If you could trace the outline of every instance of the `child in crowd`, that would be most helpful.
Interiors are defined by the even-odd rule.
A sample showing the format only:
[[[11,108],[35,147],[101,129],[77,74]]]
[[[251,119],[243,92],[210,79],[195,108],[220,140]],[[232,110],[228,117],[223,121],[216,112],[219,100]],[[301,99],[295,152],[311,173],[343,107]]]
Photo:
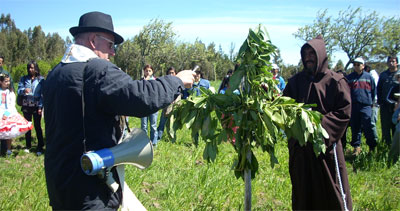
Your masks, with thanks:
[[[218,90],[218,93],[221,94],[225,94],[226,90],[229,86],[229,80],[233,73],[233,70],[229,69],[231,70],[228,70],[227,74],[222,81],[220,86]]]
[[[157,136],[158,134],[157,142],[161,140],[164,130],[167,119],[167,117],[172,110],[175,103],[182,99],[180,98],[182,97],[178,96],[171,105],[163,109],[160,117],[160,121],[158,126],[157,129]],[[167,69],[166,75],[176,76],[176,71],[174,67],[171,67]]]
[[[148,134],[148,127],[147,125],[149,120],[150,122],[150,139],[155,147],[158,141],[157,129],[158,111],[154,113],[149,115],[149,116],[141,118],[141,129],[142,129]],[[150,65],[146,65],[143,70],[143,76],[142,80],[155,80],[155,77],[153,76],[154,72],[152,66]]]
[[[7,154],[9,157],[12,153],[11,148],[11,143],[12,139],[17,137],[23,134],[32,129],[32,124],[29,122],[17,112],[15,105],[16,100],[16,96],[13,89],[10,85],[10,77],[5,74],[0,74],[0,113],[1,117],[0,124],[0,139],[6,140],[7,146]]]

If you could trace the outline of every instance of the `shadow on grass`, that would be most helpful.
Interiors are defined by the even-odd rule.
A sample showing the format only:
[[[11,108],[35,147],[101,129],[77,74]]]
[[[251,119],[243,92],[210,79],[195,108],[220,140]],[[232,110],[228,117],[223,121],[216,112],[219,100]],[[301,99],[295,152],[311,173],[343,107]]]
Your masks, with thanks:
[[[353,155],[351,151],[346,150],[345,154],[345,158],[347,162],[351,163],[354,172],[361,171],[369,171],[367,170],[386,168],[390,167],[389,160],[388,162],[389,147],[384,143],[378,143],[377,147],[372,151],[367,150],[363,150],[358,156]]]

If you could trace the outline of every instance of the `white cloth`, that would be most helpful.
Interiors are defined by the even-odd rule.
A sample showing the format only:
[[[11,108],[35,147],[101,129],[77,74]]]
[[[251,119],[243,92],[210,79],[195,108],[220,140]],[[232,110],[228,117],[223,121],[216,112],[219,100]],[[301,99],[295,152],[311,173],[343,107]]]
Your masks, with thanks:
[[[369,72],[374,79],[375,83],[376,87],[377,86],[379,78],[379,76],[377,72],[375,71],[377,70],[372,70]]]
[[[61,61],[63,63],[69,63],[82,62],[86,62],[90,59],[94,58],[98,58],[98,56],[90,49],[84,46],[76,44],[70,44],[67,49]]]
[[[378,83],[379,77],[379,76],[377,72],[375,71],[377,70],[372,70],[369,72],[374,79],[375,84],[376,88]],[[375,105],[373,106],[377,106],[377,96],[375,96],[374,103]]]
[[[18,112],[16,109],[15,103],[16,101],[16,96],[14,92],[10,92],[10,90],[8,89],[4,90],[0,89],[0,96],[4,95],[2,94],[4,93],[6,97],[4,98],[6,99],[0,98],[0,113],[1,117],[6,111],[13,114]],[[2,101],[5,100],[5,102]]]
[[[10,92],[9,89],[4,90],[0,89],[0,139],[12,139],[24,134],[33,128],[32,124],[26,120],[23,116],[18,113],[15,106],[16,97],[14,92]],[[7,116],[7,118],[3,119],[3,116]]]
[[[122,191],[123,197],[122,205],[121,210],[124,211],[133,211],[131,210],[140,211],[146,211],[146,209],[137,198],[133,192],[131,190],[125,181],[124,182],[125,171],[124,169],[125,165],[120,165],[116,167],[121,184]]]

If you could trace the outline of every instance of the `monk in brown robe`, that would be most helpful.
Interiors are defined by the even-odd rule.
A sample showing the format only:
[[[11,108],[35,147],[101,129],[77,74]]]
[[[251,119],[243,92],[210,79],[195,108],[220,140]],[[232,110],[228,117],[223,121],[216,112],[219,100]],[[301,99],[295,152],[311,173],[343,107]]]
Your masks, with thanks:
[[[315,104],[318,106],[312,109],[319,111],[323,116],[321,124],[329,134],[329,139],[324,140],[327,148],[325,154],[315,155],[312,145],[308,143],[306,146],[300,146],[298,141],[293,137],[288,140],[289,156],[289,170],[292,183],[292,210],[352,210],[352,202],[349,185],[342,144],[340,139],[344,133],[351,116],[351,94],[346,80],[343,76],[328,69],[328,60],[324,41],[320,35],[304,44],[301,49],[301,54],[304,70],[290,78],[284,91],[284,95],[293,98],[299,103]]]

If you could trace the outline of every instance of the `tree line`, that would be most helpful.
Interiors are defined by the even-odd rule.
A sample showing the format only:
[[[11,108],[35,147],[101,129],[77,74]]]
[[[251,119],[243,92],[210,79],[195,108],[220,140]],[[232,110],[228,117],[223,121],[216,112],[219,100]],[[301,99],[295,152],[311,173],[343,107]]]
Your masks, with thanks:
[[[173,66],[178,70],[191,69],[196,65],[200,66],[205,78],[212,80],[221,80],[229,69],[233,69],[235,57],[235,47],[232,42],[228,55],[223,52],[221,46],[217,47],[215,43],[205,44],[199,39],[192,43],[179,41],[177,36],[172,27],[172,23],[157,19],[153,19],[134,37],[128,39],[116,48],[116,54],[112,61],[135,79],[139,79],[142,75],[142,69],[145,64],[152,64],[156,76],[164,75],[167,68]],[[380,17],[376,11],[365,12],[360,8],[349,8],[341,11],[334,17],[328,14],[328,9],[318,11],[313,23],[299,28],[292,36],[304,42],[321,34],[324,38],[329,58],[337,51],[343,51],[347,56],[349,60],[345,65],[340,59],[336,64],[329,63],[329,67],[334,70],[347,70],[352,60],[358,57],[364,57],[371,66],[379,72],[386,70],[386,57],[390,55],[397,55],[400,50],[400,17]],[[59,62],[68,44],[72,43],[71,39],[67,36],[65,41],[57,33],[45,34],[40,25],[22,31],[18,29],[10,14],[1,14],[0,23],[0,54],[5,56],[6,69],[10,71],[14,79],[17,80],[26,73],[26,64],[33,59],[39,62],[43,76]],[[286,80],[303,68],[301,60],[297,65],[285,64],[280,55],[279,46],[272,61],[281,67],[281,74]]]
[[[386,69],[386,58],[391,55],[397,55],[400,51],[400,18],[395,16],[391,17],[381,17],[376,11],[368,12],[364,12],[361,7],[355,8],[349,7],[345,10],[341,10],[335,18],[327,13],[329,9],[321,10],[317,13],[316,18],[313,23],[302,27],[293,35],[299,39],[305,41],[315,37],[320,34],[323,36],[326,43],[326,47],[329,58],[331,58],[332,54],[339,50],[343,51],[347,56],[349,60],[345,65],[343,61],[339,61],[334,68],[336,70],[341,69],[347,70],[351,62],[358,57],[362,57],[373,66],[373,68],[380,72]]]
[[[116,48],[116,54],[112,61],[135,79],[142,77],[142,68],[147,64],[151,64],[155,71],[156,76],[165,75],[166,70],[172,66],[178,70],[188,69],[192,69],[195,65],[199,65],[205,77],[211,80],[222,79],[228,70],[234,68],[233,56],[226,55],[222,50],[221,46],[217,48],[215,44],[211,43],[206,46],[201,40],[197,40],[193,43],[178,42],[177,35],[172,29],[172,22],[167,23],[162,20],[154,19],[139,32],[139,34],[127,40]],[[36,60],[41,68],[41,74],[45,76],[61,59],[65,51],[68,44],[73,43],[69,37],[64,40],[56,33],[45,35],[40,25],[23,31],[17,28],[15,23],[10,14],[6,15],[2,14],[0,20],[0,54],[5,57],[5,68],[11,73],[14,80],[18,80],[22,76],[26,74],[26,64],[31,60]]]
[[[222,79],[228,70],[234,68],[233,56],[230,57],[223,52],[221,46],[217,48],[214,42],[206,46],[201,40],[197,40],[193,43],[179,42],[177,35],[172,28],[172,22],[164,22],[163,20],[155,19],[149,22],[149,24],[143,27],[139,34],[121,44],[117,49],[114,61],[120,68],[136,79],[140,78],[142,74],[141,70],[145,64],[151,64],[155,71],[156,76],[165,75],[166,70],[172,66],[177,70],[192,69],[195,65],[199,65],[205,77],[210,80]]]

